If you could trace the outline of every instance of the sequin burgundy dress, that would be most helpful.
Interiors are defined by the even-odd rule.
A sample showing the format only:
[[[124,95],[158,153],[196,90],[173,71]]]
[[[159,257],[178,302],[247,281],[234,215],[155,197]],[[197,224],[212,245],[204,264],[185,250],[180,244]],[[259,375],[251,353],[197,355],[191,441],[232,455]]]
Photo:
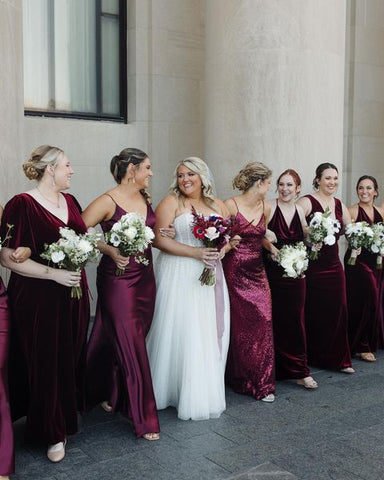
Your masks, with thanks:
[[[348,342],[347,325],[347,310],[345,277],[343,268],[339,258],[338,235],[334,245],[323,245],[321,249],[317,260],[310,261],[306,276],[306,298],[305,313],[308,361],[309,365],[330,369],[342,369],[351,367],[351,356]],[[307,195],[311,203],[311,211],[307,218],[308,224],[314,212],[325,212],[316,198],[311,195]],[[342,228],[343,225],[342,205],[339,199],[335,198],[335,215]]]
[[[284,277],[284,270],[278,263],[266,258],[266,268],[272,296],[272,313],[275,345],[276,365],[276,378],[280,380],[287,379],[299,379],[311,376],[307,363],[304,308],[305,308],[306,281],[304,277],[295,279]],[[277,238],[276,248],[280,249],[284,245],[303,241],[304,236],[300,218],[296,209],[290,225],[288,225],[277,203],[275,211],[267,227],[274,232]]]
[[[257,225],[248,222],[238,210],[236,217],[239,223],[241,242],[236,250],[231,250],[223,259],[224,270],[228,286],[230,301],[231,321],[230,344],[226,372],[226,383],[236,392],[250,395],[257,399],[262,399],[275,391],[274,369],[274,355],[272,321],[271,295],[262,257],[262,240],[266,230],[264,213]]]
[[[108,401],[115,412],[120,412],[131,419],[135,434],[139,437],[147,433],[158,433],[160,430],[146,347],[146,337],[152,322],[156,292],[156,288],[153,269],[151,247],[144,253],[149,261],[149,265],[138,264],[132,256],[122,276],[115,276],[116,265],[109,255],[103,255],[97,270],[97,283],[98,299],[94,325],[88,346],[87,363],[87,377],[88,409],[101,402]],[[112,227],[126,212],[118,204],[111,219],[100,223],[104,232],[110,231]],[[148,204],[147,211],[146,225],[153,228],[155,223],[155,214]]]
[[[353,354],[365,352],[375,352],[379,345],[380,331],[380,284],[382,270],[376,268],[376,254],[371,253],[363,248],[360,255],[357,256],[355,265],[348,265],[347,261],[350,258],[351,252],[350,248],[346,251],[344,262],[345,266],[346,282],[348,305],[348,318],[349,338],[351,353]],[[384,221],[379,213],[374,207],[374,214],[373,223],[363,208],[359,207],[356,222],[364,221],[370,224]]]

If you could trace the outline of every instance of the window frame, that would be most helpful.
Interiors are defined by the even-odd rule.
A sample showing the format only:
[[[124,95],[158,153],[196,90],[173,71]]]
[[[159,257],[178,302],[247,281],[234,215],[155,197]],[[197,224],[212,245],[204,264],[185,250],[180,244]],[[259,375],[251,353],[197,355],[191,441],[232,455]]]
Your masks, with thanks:
[[[54,110],[28,109],[24,109],[24,115],[34,117],[65,118],[100,121],[109,121],[121,123],[127,123],[127,28],[127,0],[119,0],[119,66],[120,64],[119,81],[120,115],[103,114],[98,112],[85,112]],[[102,92],[100,79],[101,65],[101,8],[102,0],[96,0],[96,46],[96,69],[97,108],[100,109]],[[52,61],[50,61],[50,70],[52,70]],[[51,87],[54,82],[50,82]],[[52,10],[49,14],[52,15]]]

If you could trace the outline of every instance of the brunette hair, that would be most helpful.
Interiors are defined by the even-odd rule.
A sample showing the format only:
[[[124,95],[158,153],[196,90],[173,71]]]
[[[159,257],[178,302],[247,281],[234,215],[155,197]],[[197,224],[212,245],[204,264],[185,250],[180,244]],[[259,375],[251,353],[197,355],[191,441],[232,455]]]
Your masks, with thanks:
[[[110,170],[113,177],[116,183],[120,184],[126,174],[128,166],[132,163],[136,168],[149,156],[146,153],[139,149],[133,148],[124,148],[119,154],[114,156],[111,160],[110,165]],[[139,190],[146,200],[147,204],[151,204],[151,197],[149,193],[146,189]]]
[[[36,148],[31,154],[28,160],[21,165],[27,178],[33,180],[39,180],[43,177],[45,169],[49,165],[56,166],[56,165],[60,158],[64,153],[62,149],[48,145],[43,145]]]
[[[258,181],[263,181],[271,177],[272,171],[264,164],[260,162],[251,162],[246,165],[234,178],[232,184],[234,189],[236,188],[241,191],[246,192],[250,188]]]
[[[330,163],[321,163],[316,169],[315,175],[316,173],[316,175],[313,181],[313,188],[316,190],[318,190],[318,180],[321,179],[322,173],[323,175],[324,170],[329,169],[334,169],[338,174],[338,169],[334,164]]]
[[[379,195],[379,193],[378,184],[376,178],[372,176],[368,175],[362,175],[358,180],[356,186],[356,191],[357,193],[360,182],[364,180],[371,180],[377,193],[376,194],[374,197],[375,200]]]

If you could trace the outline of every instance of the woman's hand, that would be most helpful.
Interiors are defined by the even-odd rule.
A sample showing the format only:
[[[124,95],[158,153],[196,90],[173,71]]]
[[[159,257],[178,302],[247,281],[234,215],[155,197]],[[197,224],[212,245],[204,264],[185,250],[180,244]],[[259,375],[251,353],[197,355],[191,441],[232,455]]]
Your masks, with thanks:
[[[219,253],[217,249],[216,248],[196,247],[195,250],[196,254],[195,258],[198,260],[202,261],[204,263],[209,266],[214,266],[219,257]]]
[[[271,258],[273,261],[277,261],[278,259],[279,250],[273,245],[271,243],[271,248],[270,252]]]
[[[176,234],[175,229],[173,224],[172,223],[167,227],[159,228],[160,235],[163,237],[174,238]]]
[[[109,253],[109,255],[112,259],[116,265],[118,269],[122,270],[126,269],[125,268],[128,264],[130,260],[130,257],[125,257],[120,254],[118,249],[114,247],[112,247]]]
[[[81,276],[81,272],[68,271],[63,269],[49,268],[48,273],[51,279],[57,283],[67,287],[71,287],[78,286],[80,282]]]
[[[14,250],[9,257],[11,260],[17,263],[21,263],[27,260],[31,255],[31,249],[28,247],[23,247],[21,246]]]
[[[268,229],[267,229],[265,234],[265,238],[271,242],[272,243],[277,243],[277,239],[276,234],[272,231]]]
[[[241,241],[241,237],[239,235],[235,235],[230,239],[229,244],[231,248],[237,250],[237,248],[239,244]]]

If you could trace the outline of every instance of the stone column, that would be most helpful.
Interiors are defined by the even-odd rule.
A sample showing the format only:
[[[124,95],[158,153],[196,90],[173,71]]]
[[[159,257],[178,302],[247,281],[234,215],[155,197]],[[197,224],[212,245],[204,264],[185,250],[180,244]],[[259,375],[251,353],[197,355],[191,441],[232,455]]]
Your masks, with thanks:
[[[303,193],[310,191],[315,168],[320,163],[327,161],[335,163],[342,172],[343,137],[344,65],[346,18],[346,5],[345,0],[251,0],[206,0],[206,118],[205,157],[215,173],[219,193],[224,196],[231,193],[231,179],[241,166],[250,161],[262,161],[272,168],[275,181],[278,174],[286,168],[295,168],[303,178]]]

